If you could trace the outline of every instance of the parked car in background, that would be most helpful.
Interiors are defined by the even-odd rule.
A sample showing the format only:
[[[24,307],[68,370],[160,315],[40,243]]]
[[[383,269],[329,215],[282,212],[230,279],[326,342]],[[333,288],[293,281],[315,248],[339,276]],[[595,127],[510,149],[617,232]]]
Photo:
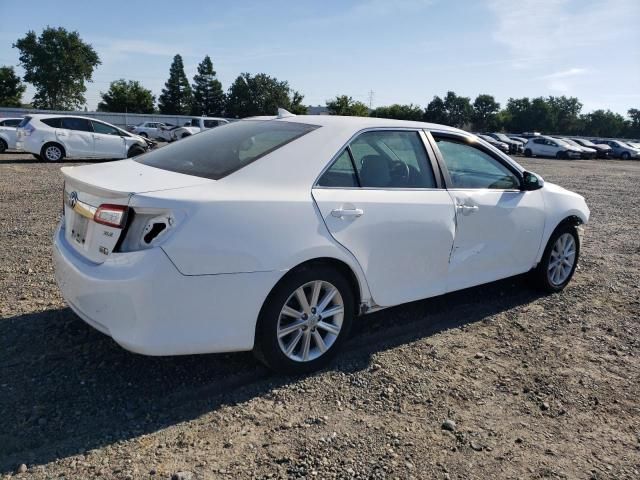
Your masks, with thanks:
[[[2,118],[0,121],[0,154],[6,150],[12,150],[16,148],[16,143],[17,127],[23,119],[21,118]]]
[[[594,142],[598,143],[602,143],[610,146],[612,150],[614,158],[619,158],[624,160],[635,159],[640,158],[640,150],[635,148],[623,141],[619,140],[599,139]]]
[[[634,141],[629,141],[629,140],[624,143],[626,143],[632,147],[638,150],[640,150],[640,142]]]
[[[158,130],[161,126],[163,127],[168,126],[174,126],[172,125],[161,122],[146,121],[134,127],[130,132],[139,135],[146,138],[158,138]]]
[[[532,131],[534,132],[524,132],[520,134],[520,136],[527,139],[538,136],[541,136],[541,133],[536,131]]]
[[[575,147],[581,151],[581,159],[595,159],[597,156],[597,150],[589,147],[584,146],[576,142],[571,139],[563,137],[553,137],[564,142],[574,147]]]
[[[520,136],[514,135],[507,135],[508,137],[509,138],[515,141],[520,142],[523,146],[527,143],[528,139]]]
[[[121,159],[138,155],[144,153],[152,146],[153,142],[107,123],[86,117],[66,115],[31,114],[25,117],[18,126],[16,148],[31,153],[38,159],[53,162],[61,161],[65,158],[84,158]]]
[[[503,133],[486,133],[485,135],[489,136],[498,141],[504,143],[508,145],[510,154],[519,154],[523,153],[523,143],[513,140]]]
[[[528,157],[534,156],[547,157],[554,157],[560,159],[578,159],[582,157],[582,151],[578,148],[573,146],[561,140],[547,136],[538,135],[530,138],[526,145],[524,147],[524,154]]]
[[[509,153],[510,149],[509,145],[490,136],[485,134],[476,134],[477,136],[505,153]]]
[[[440,125],[366,117],[291,116],[245,119],[198,134],[135,159],[62,169],[64,180],[64,215],[54,235],[55,276],[65,301],[83,319],[127,349],[147,355],[172,355],[249,350],[274,370],[298,374],[322,367],[336,354],[348,336],[354,316],[528,272],[541,288],[552,293],[562,290],[571,280],[579,259],[582,227],[590,217],[584,197],[547,182],[468,132]]]
[[[597,156],[599,158],[605,159],[613,157],[613,152],[610,146],[606,144],[597,144],[587,139],[581,138],[572,138],[573,141],[585,147],[591,148],[596,150]]]
[[[178,126],[167,128],[159,127],[159,138],[170,142],[185,138],[209,129],[230,123],[229,121],[223,118],[211,117],[194,117],[182,126]]]

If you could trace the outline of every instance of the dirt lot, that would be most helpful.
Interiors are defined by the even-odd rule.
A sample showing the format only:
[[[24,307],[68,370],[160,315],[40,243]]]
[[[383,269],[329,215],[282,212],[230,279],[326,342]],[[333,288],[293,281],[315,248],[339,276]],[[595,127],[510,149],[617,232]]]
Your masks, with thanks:
[[[359,320],[344,354],[330,370],[302,378],[278,378],[256,363],[250,353],[153,359],[129,353],[79,320],[64,304],[55,285],[50,257],[51,236],[62,204],[59,165],[41,164],[25,155],[6,154],[0,158],[0,476],[23,478],[297,478],[640,478],[640,454],[640,162],[531,160],[521,162],[547,179],[584,194],[592,211],[578,273],[565,293],[546,297],[537,293],[520,277],[381,312]],[[452,432],[441,427],[446,419],[456,422]]]

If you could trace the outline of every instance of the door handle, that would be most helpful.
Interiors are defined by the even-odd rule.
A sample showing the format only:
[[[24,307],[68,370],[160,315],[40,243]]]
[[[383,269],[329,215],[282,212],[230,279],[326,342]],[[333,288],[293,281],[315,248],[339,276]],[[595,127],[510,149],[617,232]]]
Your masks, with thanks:
[[[338,208],[340,209],[335,209],[331,211],[331,215],[338,218],[356,218],[362,216],[365,212],[361,209],[356,208],[354,209],[346,209]]]
[[[470,205],[458,204],[457,206],[456,204],[456,209],[460,211],[463,215],[467,215],[475,212],[478,211],[479,207],[475,205]]]

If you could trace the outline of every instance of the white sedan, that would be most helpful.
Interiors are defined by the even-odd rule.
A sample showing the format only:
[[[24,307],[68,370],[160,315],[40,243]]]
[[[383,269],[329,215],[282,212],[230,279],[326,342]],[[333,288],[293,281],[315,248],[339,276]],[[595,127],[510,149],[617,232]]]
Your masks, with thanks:
[[[56,232],[54,254],[57,280],[65,300],[81,318],[129,350],[153,356],[251,350],[270,367],[278,371],[297,372],[315,370],[330,360],[344,343],[354,316],[527,272],[548,292],[560,291],[568,284],[577,266],[582,228],[590,216],[584,198],[528,172],[506,155],[475,136],[453,128],[433,124],[372,118],[325,116],[295,116],[284,113],[277,118],[261,117],[234,122],[129,160],[64,169],[64,216]]]

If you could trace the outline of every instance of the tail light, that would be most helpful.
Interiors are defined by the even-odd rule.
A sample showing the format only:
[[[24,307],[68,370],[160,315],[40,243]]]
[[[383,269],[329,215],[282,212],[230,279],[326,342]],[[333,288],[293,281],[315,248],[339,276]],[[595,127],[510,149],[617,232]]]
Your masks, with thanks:
[[[128,208],[128,206],[108,204],[104,204],[99,206],[94,215],[94,221],[97,223],[116,228],[123,228],[126,223]]]
[[[31,124],[28,124],[21,128],[21,130],[24,136],[30,136],[35,129]]]

